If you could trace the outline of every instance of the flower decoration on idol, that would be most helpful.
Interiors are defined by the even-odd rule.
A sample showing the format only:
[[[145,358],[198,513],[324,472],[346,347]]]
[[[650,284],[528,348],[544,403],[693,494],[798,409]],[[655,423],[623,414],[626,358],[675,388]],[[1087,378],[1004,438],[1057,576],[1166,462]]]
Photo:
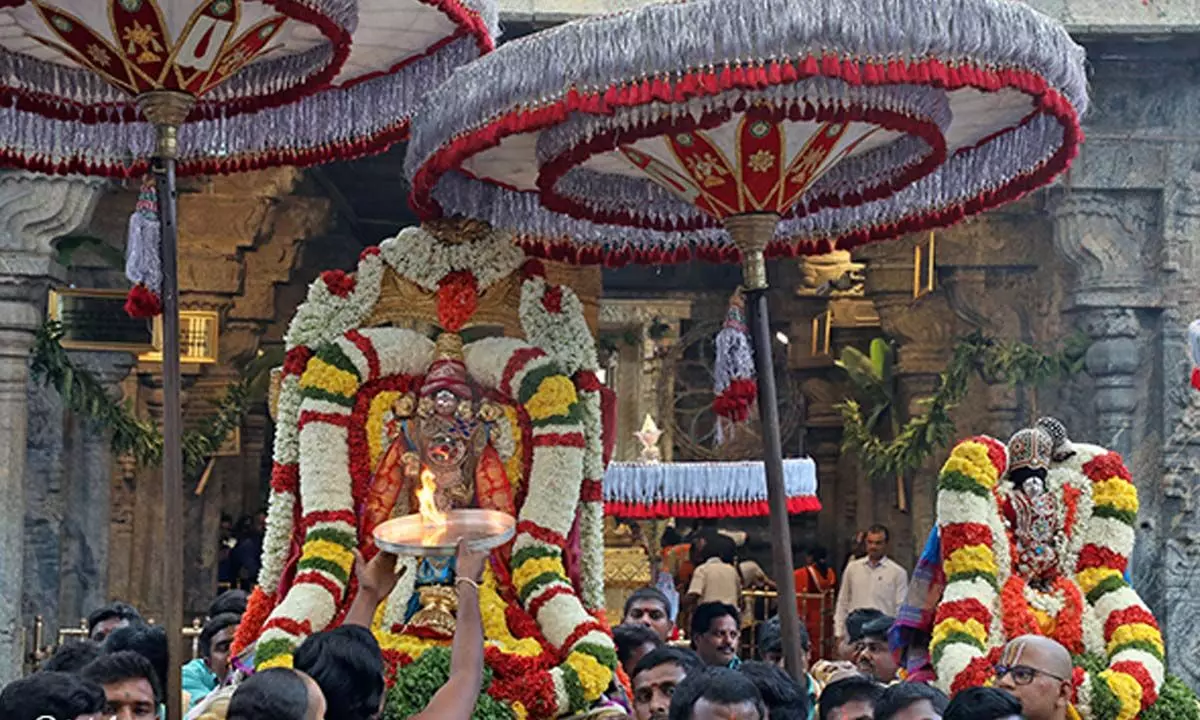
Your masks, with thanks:
[[[1192,387],[1197,390],[1200,390],[1200,318],[1191,322],[1188,328],[1188,335],[1189,349],[1192,368],[1190,375],[1190,382]]]
[[[717,442],[721,443],[731,436],[732,426],[745,421],[756,398],[757,390],[753,353],[745,320],[745,303],[740,289],[731,298],[724,323],[716,338],[716,356],[714,364],[714,411],[717,416]]]

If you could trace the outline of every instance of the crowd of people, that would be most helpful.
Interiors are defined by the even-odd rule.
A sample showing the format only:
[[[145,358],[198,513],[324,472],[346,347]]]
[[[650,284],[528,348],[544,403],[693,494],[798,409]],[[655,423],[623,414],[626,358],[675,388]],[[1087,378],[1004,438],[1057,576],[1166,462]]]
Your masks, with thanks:
[[[996,670],[997,687],[962,690],[950,701],[941,691],[925,683],[906,681],[886,643],[892,618],[875,609],[854,609],[845,620],[846,643],[840,659],[812,662],[812,646],[806,629],[801,626],[802,679],[796,680],[783,669],[783,645],[777,616],[759,625],[756,659],[742,658],[739,608],[720,602],[700,603],[690,617],[689,640],[682,643],[671,619],[669,598],[659,590],[648,586],[633,593],[627,601],[622,624],[613,629],[619,659],[629,679],[628,697],[635,720],[703,720],[732,717],[758,720],[1067,720],[1071,696],[1071,659],[1066,649],[1051,639],[1035,636],[1016,638],[1006,646]]]
[[[848,560],[832,620],[836,641],[830,657],[821,657],[810,637],[811,616],[798,628],[801,664],[795,680],[784,668],[784,641],[778,616],[751,624],[739,604],[746,571],[736,563],[731,539],[712,534],[691,539],[702,550],[687,582],[680,607],[661,587],[645,587],[630,594],[613,634],[621,670],[607,696],[637,720],[676,720],[736,717],[751,720],[1010,720],[1065,720],[1071,697],[1071,657],[1062,645],[1042,637],[1020,637],[1007,644],[996,669],[997,687],[962,691],[951,701],[936,688],[906,676],[888,644],[896,609],[903,601],[904,569],[887,558],[888,530],[877,526],[861,534],[863,555]],[[232,644],[247,601],[244,590],[223,592],[212,604],[198,640],[198,658],[173,670],[169,664],[166,631],[145,621],[137,609],[120,602],[100,608],[88,619],[89,639],[62,644],[35,674],[10,684],[0,692],[0,716],[6,720],[154,720],[163,716],[167,673],[178,671],[188,720],[378,720],[383,714],[386,692],[382,651],[369,629],[377,609],[397,585],[396,556],[378,552],[369,562],[356,554],[357,592],[341,626],[312,635],[295,651],[292,668],[251,673],[249,658],[232,656]],[[451,650],[450,679],[417,718],[469,719],[475,707],[483,674],[483,635],[477,588],[487,557],[460,548],[456,565],[459,608]],[[821,553],[811,552],[802,572],[816,588],[832,586],[834,576]],[[754,643],[743,642],[743,632],[753,633]],[[827,619],[817,618],[820,633]]]
[[[37,672],[7,685],[0,693],[0,719],[15,720],[155,720],[165,716],[167,673],[178,672],[187,720],[377,720],[382,717],[385,699],[384,665],[381,649],[369,628],[378,607],[393,590],[398,580],[395,555],[379,552],[368,562],[356,554],[355,572],[359,588],[341,626],[311,635],[294,652],[293,667],[251,672],[245,658],[231,656],[231,646],[248,598],[244,590],[228,590],[213,602],[198,640],[199,657],[172,670],[165,630],[147,622],[133,606],[117,602],[100,609],[88,617],[89,638],[62,644]],[[460,546],[456,559],[455,585],[460,602],[451,647],[450,678],[416,719],[470,718],[483,678],[483,633],[478,591],[487,556]]]

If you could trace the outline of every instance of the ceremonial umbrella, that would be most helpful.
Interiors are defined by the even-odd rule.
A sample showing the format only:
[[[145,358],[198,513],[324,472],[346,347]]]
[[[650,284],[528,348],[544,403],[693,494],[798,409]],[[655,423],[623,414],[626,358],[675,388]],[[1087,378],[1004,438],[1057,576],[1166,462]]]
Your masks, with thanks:
[[[529,253],[582,263],[679,262],[691,257],[742,263],[755,354],[777,578],[783,596],[794,591],[767,307],[765,258],[848,248],[954,222],[1043,186],[1068,166],[1081,139],[1078,118],[1087,105],[1083,52],[1059,25],[1021,3],[1010,0],[694,0],[648,6],[625,13],[573,22],[514,42],[458,70],[449,82],[429,95],[414,122],[406,168],[412,183],[412,204],[423,218],[468,215],[517,232]],[[798,669],[797,619],[793,603],[780,604],[788,667]]]
[[[378,152],[406,136],[409,113],[426,90],[445,79],[453,67],[491,49],[496,10],[492,0],[0,0],[0,162],[34,171],[124,177],[152,170],[156,181],[162,242],[131,248],[127,273],[140,284],[141,300],[130,305],[148,315],[163,310],[164,456],[166,623],[173,661],[182,660],[182,537],[177,530],[182,511],[181,432],[175,174],[232,172],[278,165],[302,165]],[[131,245],[159,238],[159,223],[147,224],[141,213],[131,220]],[[178,672],[167,677],[171,718],[179,718]]]

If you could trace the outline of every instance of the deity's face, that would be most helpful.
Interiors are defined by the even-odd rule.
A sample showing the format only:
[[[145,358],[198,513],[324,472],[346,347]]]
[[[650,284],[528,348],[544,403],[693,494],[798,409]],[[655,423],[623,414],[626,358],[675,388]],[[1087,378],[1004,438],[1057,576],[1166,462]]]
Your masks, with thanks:
[[[437,392],[434,397],[434,410],[437,415],[442,416],[452,416],[459,407],[460,400],[452,391],[444,389]]]
[[[1035,497],[1039,496],[1045,492],[1045,484],[1043,479],[1035,475],[1026,479],[1022,486],[1022,491],[1027,495],[1031,497]]]

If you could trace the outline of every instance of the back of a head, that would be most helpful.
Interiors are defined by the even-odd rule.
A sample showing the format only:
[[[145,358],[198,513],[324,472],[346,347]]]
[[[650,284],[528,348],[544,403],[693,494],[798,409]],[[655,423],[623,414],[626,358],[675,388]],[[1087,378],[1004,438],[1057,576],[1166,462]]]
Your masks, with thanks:
[[[224,592],[215,598],[208,610],[209,618],[228,613],[233,613],[239,615],[244,615],[248,602],[248,595],[245,590],[232,589]]]
[[[1022,706],[1019,700],[1009,693],[998,688],[974,687],[959,691],[950,702],[943,714],[943,720],[1007,720],[1021,718]]]
[[[160,626],[153,626],[139,623],[135,623],[128,626],[116,629],[104,642],[103,651],[107,654],[129,651],[135,652],[147,659],[151,664],[157,677],[159,688],[165,687],[169,665],[168,640],[165,629]]]
[[[102,655],[102,646],[90,640],[71,640],[60,645],[51,656],[42,665],[41,670],[45,672],[60,672],[77,673],[93,661]]]
[[[709,602],[698,605],[692,615],[690,626],[690,636],[692,637],[709,632],[713,622],[721,617],[728,616],[740,623],[740,614],[736,606],[718,602]]]
[[[294,654],[293,667],[313,678],[326,697],[328,717],[343,720],[367,720],[377,714],[385,690],[383,678],[383,664],[380,646],[369,630],[358,626],[344,625],[337,628],[312,635],[303,642]]]
[[[641,658],[630,675],[631,679],[635,677],[640,673],[667,664],[676,664],[683,670],[685,675],[690,675],[701,670],[704,666],[703,662],[695,652],[688,648],[665,645],[652,651]]]
[[[127,603],[115,601],[93,611],[89,615],[87,620],[89,635],[99,623],[112,619],[122,620],[131,623],[145,622],[137,609]]]
[[[622,624],[613,628],[612,632],[619,662],[626,663],[636,650],[647,644],[657,648],[663,644],[657,633],[648,627],[638,624]]]
[[[781,624],[778,614],[757,625],[757,635],[756,644],[758,653],[761,659],[768,653],[782,653],[782,637]],[[807,629],[803,623],[797,627],[797,640],[802,651],[807,652],[811,650],[811,639]]]
[[[739,671],[720,667],[708,667],[690,674],[677,686],[672,697],[669,713],[669,720],[691,720],[694,707],[701,699],[713,704],[730,705],[746,703],[752,704],[756,708],[759,720],[767,720],[767,712],[762,697],[754,683]]]
[[[150,661],[138,652],[130,651],[118,651],[110,654],[106,653],[85,667],[80,673],[83,678],[102,686],[114,684],[133,679],[144,679],[150,684],[155,700],[161,703],[164,697],[163,690],[156,671]]]
[[[42,718],[59,718],[72,720],[82,715],[102,713],[107,705],[104,690],[97,684],[70,673],[50,671],[43,671],[17,680],[4,687],[0,695],[0,718],[7,720],[38,720]]]
[[[305,720],[308,708],[308,690],[302,677],[293,670],[282,668],[273,668],[255,674],[238,686],[230,702],[225,720]],[[341,720],[342,716],[330,713],[328,717]]]
[[[855,642],[861,639],[864,626],[872,621],[886,616],[883,612],[873,608],[860,608],[852,611],[848,614],[845,623],[847,636],[851,642]]]
[[[738,670],[753,682],[760,694],[767,708],[770,720],[807,720],[809,709],[809,698],[799,684],[783,670],[774,664],[757,661],[748,661],[741,664]]]
[[[833,713],[844,705],[858,701],[868,702],[873,706],[877,703],[884,690],[883,686],[872,679],[861,676],[852,676],[831,683],[824,688],[821,694],[819,705],[819,720],[827,720],[832,717],[836,717]]]
[[[889,720],[907,708],[923,700],[929,701],[934,710],[940,715],[944,714],[949,701],[946,695],[934,687],[920,683],[905,682],[891,685],[886,688],[875,706],[875,720]]]

